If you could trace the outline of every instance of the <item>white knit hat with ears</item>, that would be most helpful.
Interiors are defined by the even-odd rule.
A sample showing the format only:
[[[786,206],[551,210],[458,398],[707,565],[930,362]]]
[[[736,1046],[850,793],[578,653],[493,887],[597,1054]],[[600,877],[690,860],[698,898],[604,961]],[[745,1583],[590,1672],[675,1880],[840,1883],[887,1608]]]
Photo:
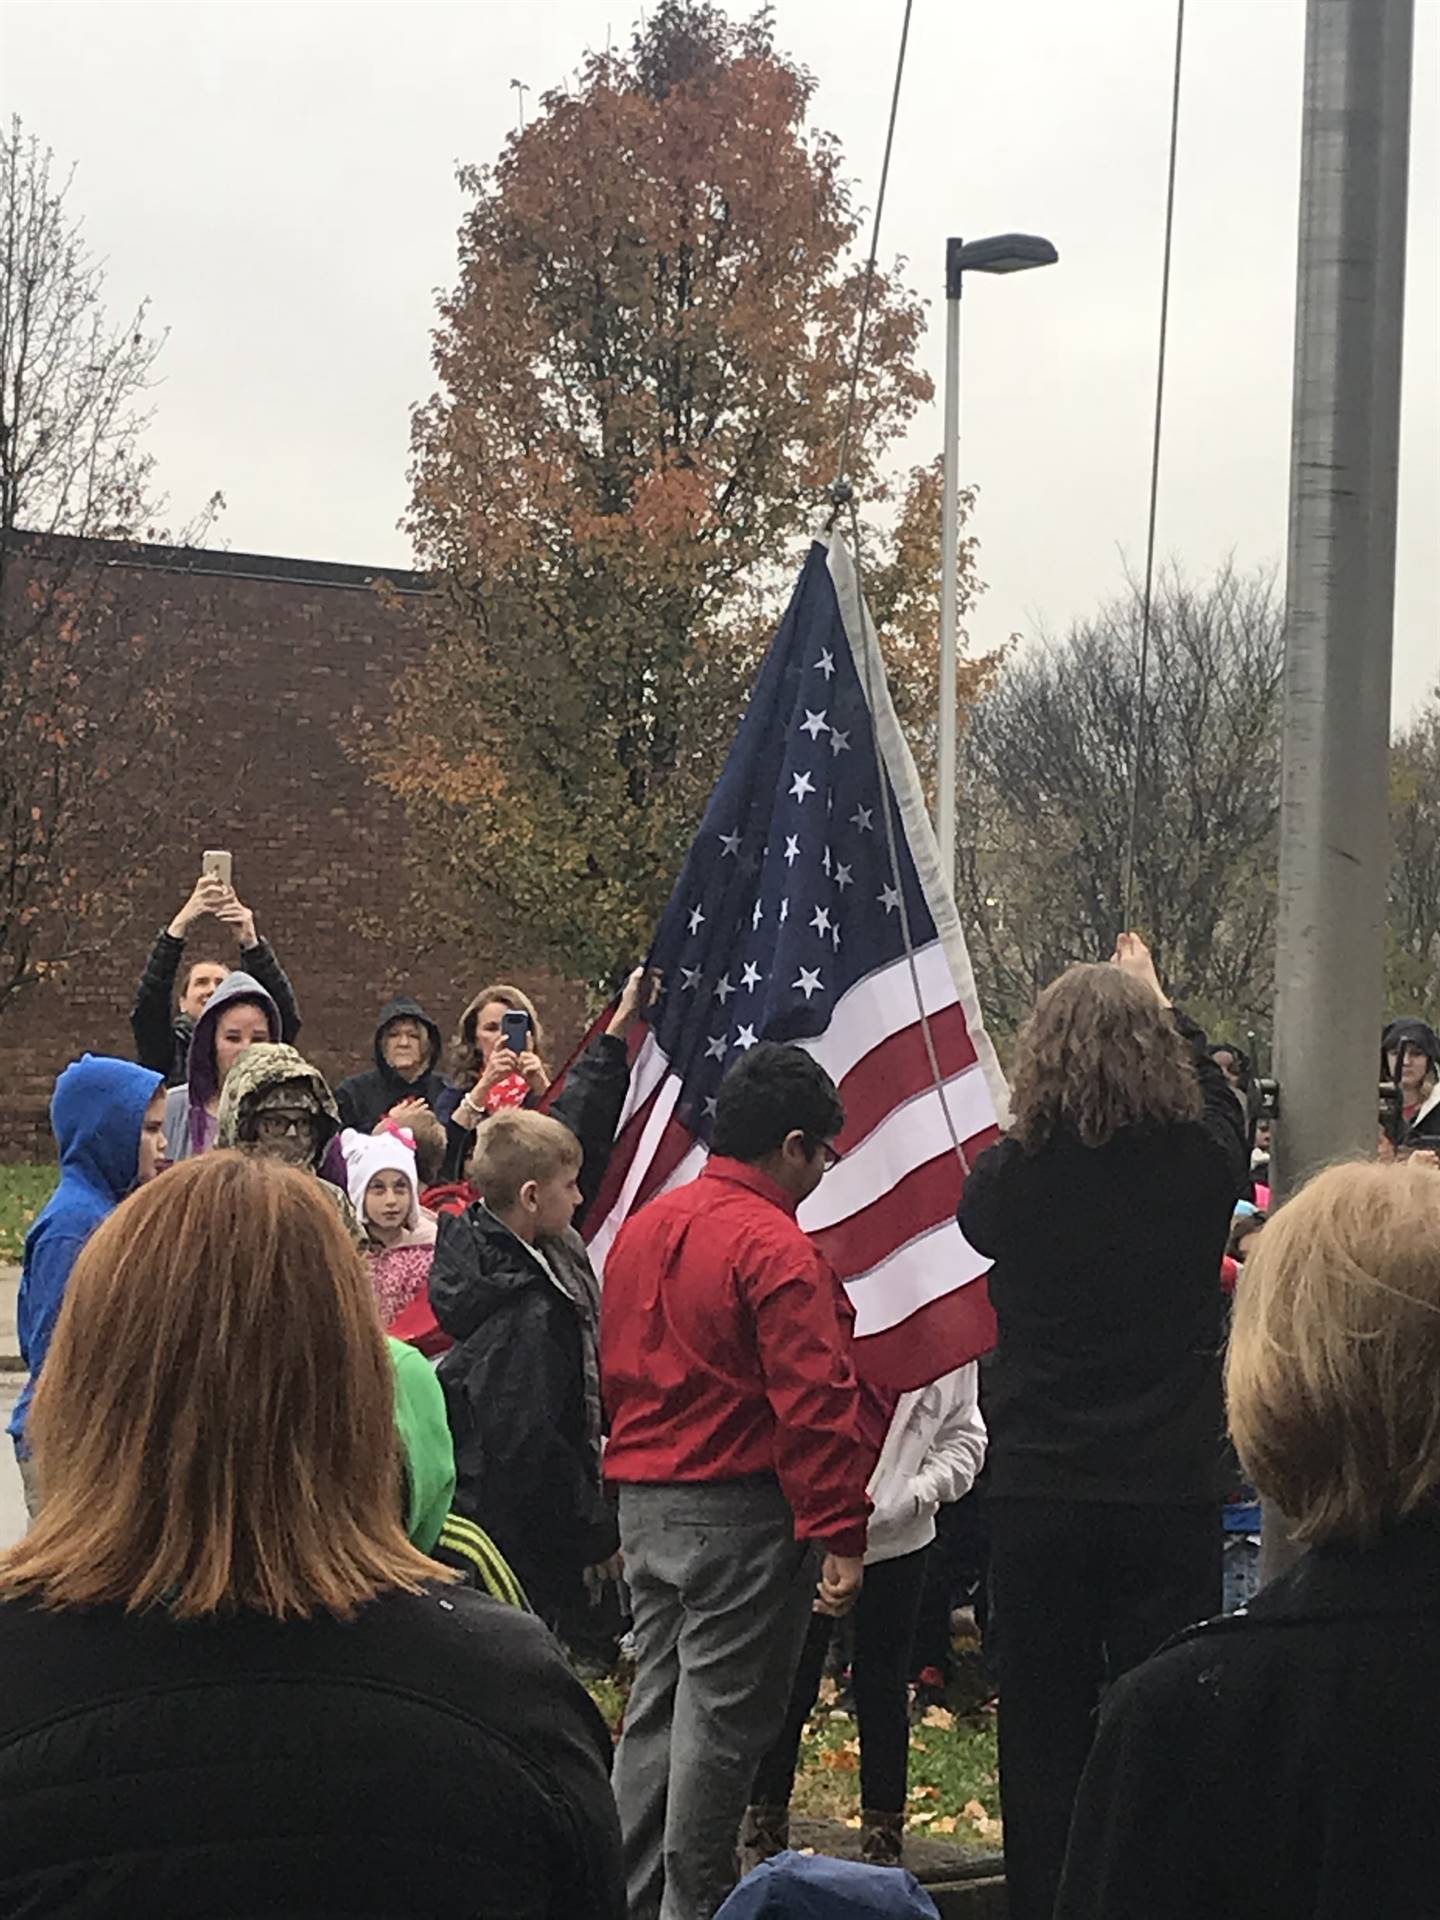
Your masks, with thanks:
[[[406,1176],[410,1190],[410,1203],[404,1226],[413,1232],[419,1225],[420,1209],[413,1138],[407,1131],[386,1128],[376,1135],[345,1128],[340,1137],[346,1166],[347,1190],[356,1214],[364,1221],[364,1199],[370,1180],[380,1171],[397,1170]]]

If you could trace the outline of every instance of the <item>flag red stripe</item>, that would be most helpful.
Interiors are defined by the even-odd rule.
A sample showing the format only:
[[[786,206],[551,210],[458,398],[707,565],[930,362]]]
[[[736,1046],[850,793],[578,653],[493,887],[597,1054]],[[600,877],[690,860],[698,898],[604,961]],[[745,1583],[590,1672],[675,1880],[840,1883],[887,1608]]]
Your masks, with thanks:
[[[811,1238],[842,1279],[870,1272],[898,1248],[956,1214],[962,1185],[962,1167],[952,1151],[911,1170],[878,1200],[848,1218],[813,1234]]]
[[[687,1126],[672,1115],[661,1135],[630,1206],[631,1215],[654,1195],[680,1164],[695,1143],[695,1136]]]
[[[611,1151],[604,1178],[584,1218],[584,1233],[587,1240],[604,1223],[614,1209],[656,1101],[671,1077],[667,1073],[620,1129]]]
[[[845,1076],[839,1088],[846,1113],[846,1125],[839,1142],[842,1152],[849,1152],[872,1132],[898,1104],[934,1085],[934,1075],[926,1045],[923,1025],[918,1022],[892,1036],[885,1036]],[[961,1005],[955,1003],[930,1016],[929,1024],[942,1079],[948,1080],[974,1064],[977,1058]]]
[[[894,1326],[855,1341],[853,1350],[856,1368],[863,1380],[902,1393],[928,1384],[937,1377],[937,1356],[943,1355],[947,1370],[988,1353],[995,1345],[996,1327],[985,1278],[981,1277],[931,1302]]]

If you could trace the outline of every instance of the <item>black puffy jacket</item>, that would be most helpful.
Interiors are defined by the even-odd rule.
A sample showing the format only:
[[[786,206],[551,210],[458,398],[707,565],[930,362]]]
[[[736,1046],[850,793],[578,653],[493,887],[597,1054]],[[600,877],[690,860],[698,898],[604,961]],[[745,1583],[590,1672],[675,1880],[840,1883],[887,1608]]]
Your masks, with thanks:
[[[374,1068],[344,1078],[335,1091],[342,1125],[368,1134],[384,1114],[404,1100],[423,1099],[434,1111],[448,1087],[438,1068],[444,1046],[438,1025],[413,999],[403,996],[391,1000],[379,1013],[373,1041]],[[425,1029],[431,1043],[428,1065],[416,1079],[407,1081],[385,1062],[382,1037],[389,1026],[401,1018],[416,1021]]]
[[[159,1611],[128,1617],[114,1610],[47,1612],[16,1602],[0,1606],[0,1912],[84,1920],[143,1914],[147,1920],[264,1916],[457,1915],[483,1920],[621,1920],[625,1908],[606,1729],[549,1635],[535,1618],[462,1589],[437,1587],[417,1596],[387,1593],[345,1624],[327,1617],[281,1624],[252,1615],[181,1625]]]

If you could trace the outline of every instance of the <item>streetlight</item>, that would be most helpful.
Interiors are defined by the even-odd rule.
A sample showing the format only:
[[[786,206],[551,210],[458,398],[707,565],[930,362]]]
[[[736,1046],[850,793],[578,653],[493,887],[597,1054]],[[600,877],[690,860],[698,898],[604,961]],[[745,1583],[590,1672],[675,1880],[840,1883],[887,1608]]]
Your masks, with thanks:
[[[953,237],[946,241],[947,334],[945,363],[939,738],[938,833],[945,884],[953,890],[955,861],[957,646],[958,634],[958,502],[960,305],[964,274],[969,271],[1002,275],[1057,263],[1058,251],[1049,240],[1033,235],[1012,233],[992,236],[968,243]]]

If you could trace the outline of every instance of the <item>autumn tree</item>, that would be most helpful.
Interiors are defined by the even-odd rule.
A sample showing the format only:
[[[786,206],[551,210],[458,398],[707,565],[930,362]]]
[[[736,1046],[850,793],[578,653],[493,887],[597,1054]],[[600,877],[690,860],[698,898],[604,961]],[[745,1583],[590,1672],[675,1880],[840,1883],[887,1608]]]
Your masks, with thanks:
[[[1206,582],[1194,584],[1173,568],[1160,579],[1155,595],[1140,774],[1133,922],[1151,934],[1171,978],[1201,1016],[1232,1031],[1267,1021],[1272,992],[1283,641],[1282,605],[1269,573],[1242,574],[1227,566]],[[974,710],[965,743],[960,897],[975,932],[972,943],[987,1011],[1004,1027],[1017,1024],[1039,988],[1074,959],[1106,957],[1121,926],[1140,662],[1141,594],[1135,587],[1065,634],[1016,654]]]
[[[115,930],[115,907],[159,848],[168,799],[157,777],[185,664],[157,661],[152,639],[158,608],[143,614],[123,603],[93,542],[154,536],[150,462],[142,447],[146,396],[161,340],[147,330],[145,307],[117,327],[105,315],[103,274],[67,205],[70,179],[57,176],[52,156],[14,120],[0,135],[0,1010],[38,978],[97,946]]]
[[[808,124],[813,79],[775,48],[767,13],[737,24],[704,0],[662,0],[627,50],[586,55],[574,84],[550,93],[492,167],[465,167],[459,285],[442,301],[433,354],[440,391],[414,414],[410,534],[434,582],[427,664],[399,690],[391,725],[366,743],[371,770],[407,804],[433,917],[452,932],[487,910],[509,915],[569,973],[600,982],[646,944],[731,738],[788,574],[835,475],[862,282],[853,254],[858,217],[834,141]],[[916,364],[921,307],[890,272],[875,286],[850,469],[862,503],[892,522],[874,541],[875,586],[919,634],[921,592],[894,570],[938,565],[938,525],[928,526],[933,481],[917,481],[897,513],[883,477],[886,455],[931,386]],[[905,631],[895,643],[901,662],[924,647]]]
[[[1389,1007],[1395,1013],[1419,1011],[1432,1019],[1440,1019],[1440,687],[1438,683],[1421,711],[1392,740],[1390,767],[1390,812],[1393,848],[1388,917],[1387,980]]]

